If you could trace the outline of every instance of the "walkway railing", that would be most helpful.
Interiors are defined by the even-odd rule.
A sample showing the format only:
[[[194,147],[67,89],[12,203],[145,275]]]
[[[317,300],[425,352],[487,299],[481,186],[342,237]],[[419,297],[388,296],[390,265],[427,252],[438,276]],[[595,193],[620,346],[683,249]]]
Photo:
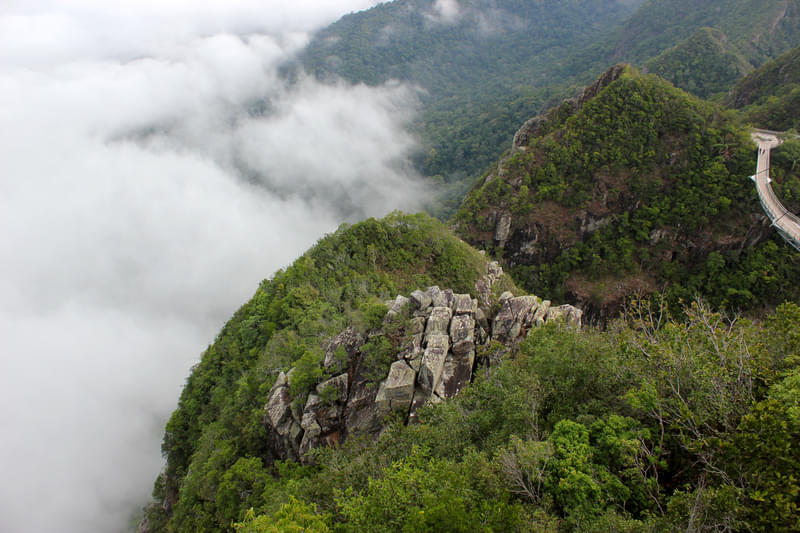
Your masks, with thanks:
[[[769,170],[769,159],[771,147],[781,142],[778,138],[779,133],[763,130],[755,130],[752,138],[759,143],[759,151],[757,167],[757,173],[751,177],[755,183],[761,204],[772,224],[783,238],[796,249],[800,252],[800,218],[785,208],[770,185]]]

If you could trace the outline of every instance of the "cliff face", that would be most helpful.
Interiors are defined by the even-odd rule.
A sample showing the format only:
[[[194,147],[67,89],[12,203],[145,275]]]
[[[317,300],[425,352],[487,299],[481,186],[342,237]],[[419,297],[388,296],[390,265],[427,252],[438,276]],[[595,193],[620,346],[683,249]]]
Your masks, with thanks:
[[[381,220],[369,219],[326,236],[288,268],[262,283],[255,295],[227,323],[190,374],[176,410],[167,424],[162,449],[168,462],[153,491],[155,503],[147,508],[142,531],[228,531],[232,510],[220,493],[243,475],[254,487],[267,484],[267,469],[279,468],[279,460],[312,461],[315,449],[340,444],[355,435],[374,437],[392,420],[414,425],[418,408],[427,403],[437,403],[457,395],[472,379],[476,367],[496,363],[501,356],[514,351],[532,327],[552,320],[581,326],[581,311],[570,306],[557,307],[519,290],[498,264],[457,238],[448,228],[427,216],[394,213]],[[231,495],[243,510],[262,502],[260,491]]]
[[[628,298],[663,290],[674,303],[701,295],[716,304],[740,309],[782,301],[783,283],[770,287],[754,267],[761,260],[770,272],[795,264],[786,250],[765,261],[764,247],[772,236],[749,179],[756,160],[746,131],[727,119],[719,108],[692,97],[653,76],[644,76],[629,67],[615,66],[577,97],[525,123],[515,135],[512,148],[484,180],[470,192],[457,216],[458,233],[469,242],[501,258],[516,280],[531,292],[542,293],[576,304],[586,311],[591,322],[614,316]]]
[[[507,291],[498,298],[491,297],[491,287],[503,275],[498,263],[490,263],[487,274],[478,281],[478,299],[435,286],[412,292],[408,297],[401,295],[386,303],[388,310],[380,327],[363,334],[352,327],[346,328],[327,344],[323,366],[326,373],[335,375],[319,383],[309,394],[294,397],[291,393],[292,369],[279,375],[271,390],[265,408],[264,424],[269,428],[275,457],[305,462],[314,448],[338,444],[353,433],[379,433],[387,419],[400,417],[405,423],[415,423],[417,409],[428,403],[438,403],[454,396],[471,381],[475,365],[486,365],[514,350],[530,329],[548,322],[565,322],[580,329],[582,311],[570,305],[556,306],[535,296],[514,296]],[[391,362],[387,375],[377,384],[371,374],[380,345]]]

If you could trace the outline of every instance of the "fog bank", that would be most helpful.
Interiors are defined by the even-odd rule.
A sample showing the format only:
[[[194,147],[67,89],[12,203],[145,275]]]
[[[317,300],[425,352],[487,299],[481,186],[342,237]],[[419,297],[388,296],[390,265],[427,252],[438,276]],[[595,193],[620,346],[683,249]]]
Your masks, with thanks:
[[[119,531],[125,528],[133,510],[144,502],[161,465],[159,449],[164,422],[175,404],[188,370],[228,317],[254,292],[259,281],[287,264],[341,222],[382,215],[394,209],[416,210],[425,192],[406,162],[415,140],[404,129],[416,109],[414,91],[398,84],[378,87],[323,85],[304,77],[290,87],[277,74],[277,66],[301,48],[313,30],[347,12],[368,7],[375,1],[312,2],[156,0],[108,3],[95,0],[47,1],[6,1],[0,8],[0,381],[0,465],[0,531]]]

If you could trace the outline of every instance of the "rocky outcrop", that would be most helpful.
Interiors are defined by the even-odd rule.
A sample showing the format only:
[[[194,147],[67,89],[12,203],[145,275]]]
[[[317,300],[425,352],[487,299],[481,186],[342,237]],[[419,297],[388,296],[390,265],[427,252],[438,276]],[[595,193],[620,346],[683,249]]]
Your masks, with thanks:
[[[625,72],[626,64],[618,64],[611,67],[605,72],[591,85],[585,88],[579,96],[565,100],[553,112],[567,113],[573,113],[583,107],[585,103],[593,98],[603,89],[615,81]],[[531,140],[546,133],[550,114],[546,116],[535,116],[526,121],[514,135],[512,143],[512,153],[519,150],[525,150]]]
[[[353,328],[346,328],[328,344],[323,367],[329,376],[301,401],[290,396],[291,373],[281,373],[270,391],[265,410],[264,422],[271,430],[278,457],[306,460],[308,452],[317,447],[336,444],[351,434],[361,432],[378,433],[388,415],[402,416],[408,423],[416,422],[418,409],[427,403],[437,403],[457,395],[472,379],[479,348],[495,340],[506,346],[506,353],[513,351],[531,328],[549,321],[561,321],[576,327],[581,327],[581,310],[568,305],[552,307],[550,302],[534,296],[514,296],[508,291],[493,301],[491,288],[504,274],[497,263],[491,263],[485,275],[475,284],[478,298],[433,286],[386,302],[388,310],[381,331],[373,331],[366,337]],[[384,333],[393,339],[395,361],[390,364],[386,378],[378,381],[366,376],[361,348],[369,339]],[[493,316],[489,315],[498,302],[501,309]]]

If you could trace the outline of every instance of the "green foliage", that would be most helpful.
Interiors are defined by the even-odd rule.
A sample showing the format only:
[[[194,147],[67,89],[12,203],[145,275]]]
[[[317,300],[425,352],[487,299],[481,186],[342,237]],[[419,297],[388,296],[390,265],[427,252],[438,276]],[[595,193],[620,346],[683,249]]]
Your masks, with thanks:
[[[676,86],[702,98],[708,98],[714,95],[723,94],[741,77],[752,70],[752,66],[732,44],[727,43],[727,38],[722,32],[709,28],[700,28],[688,38],[677,45],[665,51],[646,63],[647,70],[664,78]]]
[[[473,532],[478,523],[486,531],[522,531],[521,507],[503,499],[496,500],[491,497],[496,490],[494,476],[485,458],[479,454],[471,453],[460,462],[433,458],[425,449],[414,446],[406,459],[393,463],[379,479],[372,479],[364,492],[360,494],[351,489],[343,492],[336,502],[344,521],[336,530],[346,532]]]
[[[643,301],[605,331],[550,325],[533,329],[517,354],[485,359],[473,382],[452,399],[420,410],[418,424],[393,423],[377,438],[353,436],[340,446],[315,450],[311,467],[283,461],[269,462],[269,455],[243,455],[238,433],[251,420],[222,418],[204,427],[187,475],[183,479],[168,531],[224,531],[233,523],[237,531],[608,531],[665,531],[693,529],[722,529],[763,531],[796,529],[800,491],[800,461],[795,444],[800,438],[800,333],[800,306],[784,303],[761,324],[739,319],[732,321],[698,303],[684,310],[680,323]],[[222,412],[260,410],[264,403],[243,393],[250,371]]]
[[[380,4],[368,10],[348,15],[318,33],[299,59],[304,69],[322,79],[340,77],[350,82],[376,85],[391,80],[401,80],[425,88],[420,95],[421,111],[412,128],[422,139],[422,148],[413,156],[415,168],[438,183],[444,197],[427,208],[441,216],[447,216],[456,209],[468,184],[491,164],[509,144],[514,131],[528,118],[538,112],[555,96],[561,96],[574,76],[585,82],[587,69],[600,69],[604,63],[595,44],[631,12],[639,0],[599,2],[588,0],[501,1],[473,0],[459,2],[459,15],[451,20],[442,20],[432,0],[399,0]]]
[[[324,343],[350,324],[360,323],[368,330],[381,325],[387,307],[378,302],[434,283],[461,292],[473,292],[476,279],[486,271],[486,260],[438,222],[425,215],[403,215],[396,212],[381,220],[369,219],[326,236],[288,268],[263,282],[252,299],[226,324],[188,379],[178,406],[167,425],[163,445],[167,463],[165,483],[157,488],[159,499],[176,501],[168,530],[218,531],[226,529],[232,520],[239,520],[260,494],[261,475],[255,466],[257,462],[267,468],[274,462],[262,411],[277,372],[294,368],[290,380],[291,395],[299,402],[325,377],[322,367]],[[382,379],[394,356],[394,336],[403,334],[387,327],[387,334],[371,338],[363,350],[365,366],[374,380]],[[244,478],[243,464],[252,465],[255,478]],[[281,500],[280,491],[269,497],[270,501]],[[153,522],[164,520],[155,510]],[[256,488],[236,489],[249,484]]]
[[[548,114],[538,136],[530,140],[525,150],[516,152],[502,163],[502,176],[472,189],[457,216],[460,231],[471,243],[484,245],[513,265],[511,272],[529,291],[556,299],[580,299],[601,312],[613,314],[634,289],[623,289],[627,284],[645,293],[665,286],[665,296],[675,308],[699,295],[721,308],[745,310],[800,297],[799,289],[789,281],[800,275],[800,257],[775,234],[765,242],[753,237],[753,220],[763,215],[749,176],[756,161],[749,133],[718,107],[693,98],[658,79],[629,70],[578,109],[570,101]],[[792,142],[782,152],[776,151],[776,176],[785,183],[776,188],[785,196],[791,196],[798,181]],[[502,249],[494,248],[493,236],[497,217],[487,213],[511,213],[512,236]],[[590,229],[589,220],[600,220]]]
[[[755,405],[749,413],[744,416],[731,448],[732,462],[740,466],[745,485],[747,502],[743,512],[754,531],[797,530],[800,526],[800,452],[797,448],[797,443],[800,439],[800,370],[795,366],[784,379],[771,387],[765,399]]]
[[[686,0],[647,0],[624,24],[613,44],[614,60],[642,62],[689,37],[702,27],[711,27],[722,33],[726,42],[739,51],[753,64],[758,65],[790,48],[800,44],[800,35],[797,31],[800,13],[795,6],[789,7],[783,2],[765,2],[758,0],[720,0],[708,1]]]
[[[766,63],[745,77],[732,88],[725,101],[728,106],[740,110],[747,121],[758,127],[781,131],[800,128],[800,47],[790,50],[774,60]]]
[[[306,350],[300,358],[294,362],[294,370],[290,377],[290,389],[292,397],[304,399],[311,390],[321,379],[323,375],[321,364],[324,358],[324,354],[319,350]]]
[[[256,517],[252,508],[246,512],[243,522],[233,523],[234,530],[243,533],[327,533],[331,531],[327,524],[327,516],[316,514],[315,506],[299,501],[292,497],[289,502],[281,506],[280,510],[271,516],[263,515]]]

